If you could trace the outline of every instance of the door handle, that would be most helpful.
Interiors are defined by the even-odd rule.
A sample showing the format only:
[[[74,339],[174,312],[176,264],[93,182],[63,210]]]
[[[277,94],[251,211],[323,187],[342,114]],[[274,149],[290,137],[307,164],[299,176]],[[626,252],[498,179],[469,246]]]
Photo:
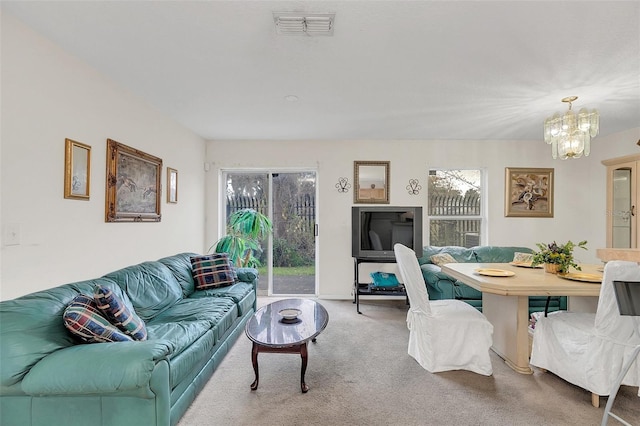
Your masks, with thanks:
[[[633,204],[631,207],[631,215],[632,217],[635,216],[635,207]]]

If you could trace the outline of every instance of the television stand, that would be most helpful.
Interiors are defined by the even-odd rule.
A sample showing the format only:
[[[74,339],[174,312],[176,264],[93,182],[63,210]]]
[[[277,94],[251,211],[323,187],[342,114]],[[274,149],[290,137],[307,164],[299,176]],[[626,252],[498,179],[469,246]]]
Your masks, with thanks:
[[[359,295],[374,296],[404,296],[407,300],[407,304],[409,303],[406,291],[403,286],[399,290],[398,288],[390,289],[372,289],[370,283],[359,283],[359,265],[362,263],[396,263],[395,258],[364,258],[354,257],[354,302],[356,305],[357,314],[362,314],[359,308]]]

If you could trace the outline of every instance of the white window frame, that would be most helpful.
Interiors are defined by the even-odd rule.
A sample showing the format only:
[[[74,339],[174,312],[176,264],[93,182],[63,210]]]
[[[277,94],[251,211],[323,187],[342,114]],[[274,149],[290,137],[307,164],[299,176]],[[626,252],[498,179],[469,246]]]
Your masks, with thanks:
[[[487,245],[488,241],[488,192],[487,188],[488,182],[487,172],[486,168],[477,168],[469,167],[453,168],[449,167],[445,168],[428,167],[428,178],[429,180],[431,171],[449,171],[476,170],[480,171],[480,180],[481,184],[480,193],[480,215],[443,215],[431,216],[429,213],[429,199],[430,195],[428,189],[426,204],[427,217],[426,238],[427,245],[431,245],[431,237],[430,233],[432,220],[480,220],[480,232],[479,245]]]

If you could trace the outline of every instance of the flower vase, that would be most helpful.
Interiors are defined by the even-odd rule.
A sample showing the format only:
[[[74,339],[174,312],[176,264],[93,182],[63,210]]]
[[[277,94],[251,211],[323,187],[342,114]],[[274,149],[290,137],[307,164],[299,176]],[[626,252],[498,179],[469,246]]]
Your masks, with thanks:
[[[556,274],[559,272],[560,266],[561,265],[555,264],[545,263],[544,266],[545,272],[550,273]]]

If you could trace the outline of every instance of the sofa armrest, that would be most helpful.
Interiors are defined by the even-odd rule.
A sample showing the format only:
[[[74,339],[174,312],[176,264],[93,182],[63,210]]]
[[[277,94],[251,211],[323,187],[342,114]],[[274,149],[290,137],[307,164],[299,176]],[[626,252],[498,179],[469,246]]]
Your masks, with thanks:
[[[430,300],[450,299],[454,299],[454,280],[450,277],[442,272],[440,266],[432,264],[423,264],[421,267],[422,272],[427,288]]]
[[[101,394],[126,391],[142,392],[143,395],[150,394],[150,381],[157,363],[168,358],[174,349],[172,343],[165,340],[151,340],[140,342],[128,342],[81,344],[55,351],[38,362],[25,376],[22,382],[22,388],[25,393],[33,395],[90,394]]]
[[[441,267],[434,264],[424,264],[420,266],[426,282],[433,284],[437,283],[440,280],[448,280],[453,281],[451,277],[441,271]]]
[[[241,281],[245,282],[252,283],[257,280],[259,276],[258,271],[257,269],[249,267],[240,267],[238,268],[237,269],[238,279]]]

